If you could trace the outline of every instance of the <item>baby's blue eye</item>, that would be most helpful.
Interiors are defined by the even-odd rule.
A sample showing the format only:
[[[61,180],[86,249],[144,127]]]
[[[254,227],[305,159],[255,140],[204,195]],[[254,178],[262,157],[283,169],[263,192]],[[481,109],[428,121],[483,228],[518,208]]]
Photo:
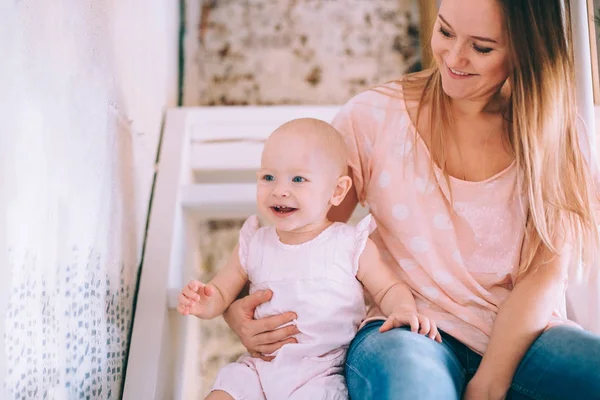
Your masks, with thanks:
[[[306,181],[306,179],[300,176],[296,176],[291,180],[295,183],[301,183]]]
[[[270,182],[275,180],[275,177],[273,175],[267,174],[263,176],[263,180]]]

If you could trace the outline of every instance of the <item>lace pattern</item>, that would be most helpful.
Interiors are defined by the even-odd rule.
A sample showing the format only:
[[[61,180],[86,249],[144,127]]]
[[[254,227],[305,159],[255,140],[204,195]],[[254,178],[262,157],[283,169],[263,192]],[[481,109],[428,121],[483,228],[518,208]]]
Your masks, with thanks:
[[[376,223],[371,214],[369,214],[362,219],[356,224],[355,228],[356,236],[354,246],[354,269],[353,273],[355,274],[358,272],[359,264],[359,260],[366,246],[367,241],[371,233],[377,228]]]
[[[239,256],[240,262],[245,271],[248,272],[247,266],[249,246],[253,236],[255,235],[259,228],[259,223],[257,215],[251,215],[245,222],[240,230],[239,237],[239,250],[238,254]]]

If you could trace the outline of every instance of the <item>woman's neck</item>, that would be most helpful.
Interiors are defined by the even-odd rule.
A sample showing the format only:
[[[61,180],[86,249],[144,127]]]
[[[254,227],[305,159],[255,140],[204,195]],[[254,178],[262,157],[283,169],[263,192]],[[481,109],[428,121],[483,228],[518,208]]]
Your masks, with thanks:
[[[479,117],[491,114],[499,114],[504,108],[506,103],[506,99],[501,90],[498,90],[487,96],[471,100],[458,100],[450,99],[450,103],[452,112],[456,117],[466,119],[475,119]]]

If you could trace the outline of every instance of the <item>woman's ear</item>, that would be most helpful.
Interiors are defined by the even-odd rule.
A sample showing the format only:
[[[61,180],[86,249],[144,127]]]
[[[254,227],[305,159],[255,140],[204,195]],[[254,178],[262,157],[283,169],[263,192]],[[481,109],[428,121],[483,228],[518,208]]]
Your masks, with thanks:
[[[336,206],[340,205],[343,200],[352,186],[352,179],[348,176],[342,176],[337,179],[335,189],[333,194],[330,200],[331,205]]]

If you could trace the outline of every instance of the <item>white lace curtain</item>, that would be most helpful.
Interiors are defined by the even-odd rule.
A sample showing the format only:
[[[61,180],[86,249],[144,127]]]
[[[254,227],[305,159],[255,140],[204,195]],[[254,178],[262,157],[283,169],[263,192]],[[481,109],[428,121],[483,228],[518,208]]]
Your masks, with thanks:
[[[123,376],[135,281],[137,249],[130,126],[120,112],[121,102],[113,68],[110,42],[111,28],[107,1],[79,0],[45,2],[7,1],[0,12],[2,65],[2,163],[4,178],[1,189],[7,212],[5,217],[8,260],[2,272],[8,305],[3,319],[5,368],[3,372],[5,397],[19,399],[118,398]]]

